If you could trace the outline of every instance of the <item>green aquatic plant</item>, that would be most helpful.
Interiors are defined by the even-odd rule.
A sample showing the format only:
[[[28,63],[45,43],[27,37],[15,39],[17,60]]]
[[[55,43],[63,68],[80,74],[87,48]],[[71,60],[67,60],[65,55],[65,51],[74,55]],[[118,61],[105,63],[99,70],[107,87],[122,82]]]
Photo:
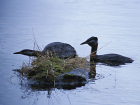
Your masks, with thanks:
[[[23,64],[20,70],[18,70],[18,72],[29,79],[39,82],[54,82],[57,78],[60,75],[64,73],[68,72],[77,68],[81,68],[85,70],[87,70],[88,66],[89,66],[89,62],[86,59],[86,58],[77,57],[75,58],[61,59],[57,57],[49,56],[38,56],[37,58],[33,59],[32,59],[30,63]],[[73,75],[69,76],[72,77],[73,77]],[[66,76],[65,74],[66,78],[68,75]]]

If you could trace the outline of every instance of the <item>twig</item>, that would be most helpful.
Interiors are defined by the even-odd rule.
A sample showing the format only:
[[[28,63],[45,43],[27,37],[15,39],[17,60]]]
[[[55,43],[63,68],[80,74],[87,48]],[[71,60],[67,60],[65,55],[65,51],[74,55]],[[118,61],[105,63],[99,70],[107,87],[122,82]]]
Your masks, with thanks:
[[[34,48],[36,45],[37,49],[41,51],[40,47],[39,47],[35,37],[33,27],[32,29],[34,41]]]
[[[109,42],[97,50],[97,51],[102,49],[104,47],[111,43],[113,41],[111,41]]]
[[[110,42],[109,42],[97,50],[92,53],[94,53],[100,50],[112,42],[111,40]],[[89,55],[84,58],[87,58],[88,59],[90,55]]]

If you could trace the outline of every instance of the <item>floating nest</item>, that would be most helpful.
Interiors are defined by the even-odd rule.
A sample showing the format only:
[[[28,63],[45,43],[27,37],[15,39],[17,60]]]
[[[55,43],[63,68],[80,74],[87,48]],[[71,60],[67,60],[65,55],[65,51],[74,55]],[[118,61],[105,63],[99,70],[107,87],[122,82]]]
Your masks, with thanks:
[[[24,63],[21,68],[18,72],[29,79],[30,79],[37,82],[50,82],[50,83],[55,81],[57,78],[59,76],[67,72],[71,72],[69,71],[73,70],[77,68],[80,68],[86,70],[87,70],[88,67],[89,69],[89,63],[86,59],[86,58],[77,57],[75,58],[61,59],[57,57],[47,56],[40,56],[31,60],[31,63],[26,63],[26,64]]]

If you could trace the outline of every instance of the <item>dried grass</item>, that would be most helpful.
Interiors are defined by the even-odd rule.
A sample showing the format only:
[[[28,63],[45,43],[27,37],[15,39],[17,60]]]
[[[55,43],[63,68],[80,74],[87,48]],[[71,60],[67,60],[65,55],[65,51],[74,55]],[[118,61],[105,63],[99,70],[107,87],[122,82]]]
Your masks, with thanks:
[[[31,63],[23,64],[22,67],[19,71],[19,73],[23,75],[24,77],[25,75],[28,79],[32,79],[39,82],[40,81],[50,82],[54,82],[57,76],[58,76],[66,72],[68,72],[77,68],[81,68],[85,70],[89,67],[89,63],[86,59],[86,58],[77,57],[75,58],[61,59],[57,57],[47,56],[43,56],[41,55],[36,58],[37,59],[32,59]]]

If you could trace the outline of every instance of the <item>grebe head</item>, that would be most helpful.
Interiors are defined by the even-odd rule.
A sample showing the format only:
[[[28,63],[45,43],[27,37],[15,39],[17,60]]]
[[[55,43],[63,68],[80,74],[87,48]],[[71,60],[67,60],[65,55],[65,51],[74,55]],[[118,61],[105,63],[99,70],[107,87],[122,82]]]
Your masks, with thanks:
[[[87,44],[92,47],[99,45],[98,44],[98,38],[93,36],[91,37],[84,42],[79,45]]]
[[[36,56],[36,51],[28,49],[23,49],[25,50],[22,50],[18,52],[12,53],[15,54],[21,54],[29,56]]]

